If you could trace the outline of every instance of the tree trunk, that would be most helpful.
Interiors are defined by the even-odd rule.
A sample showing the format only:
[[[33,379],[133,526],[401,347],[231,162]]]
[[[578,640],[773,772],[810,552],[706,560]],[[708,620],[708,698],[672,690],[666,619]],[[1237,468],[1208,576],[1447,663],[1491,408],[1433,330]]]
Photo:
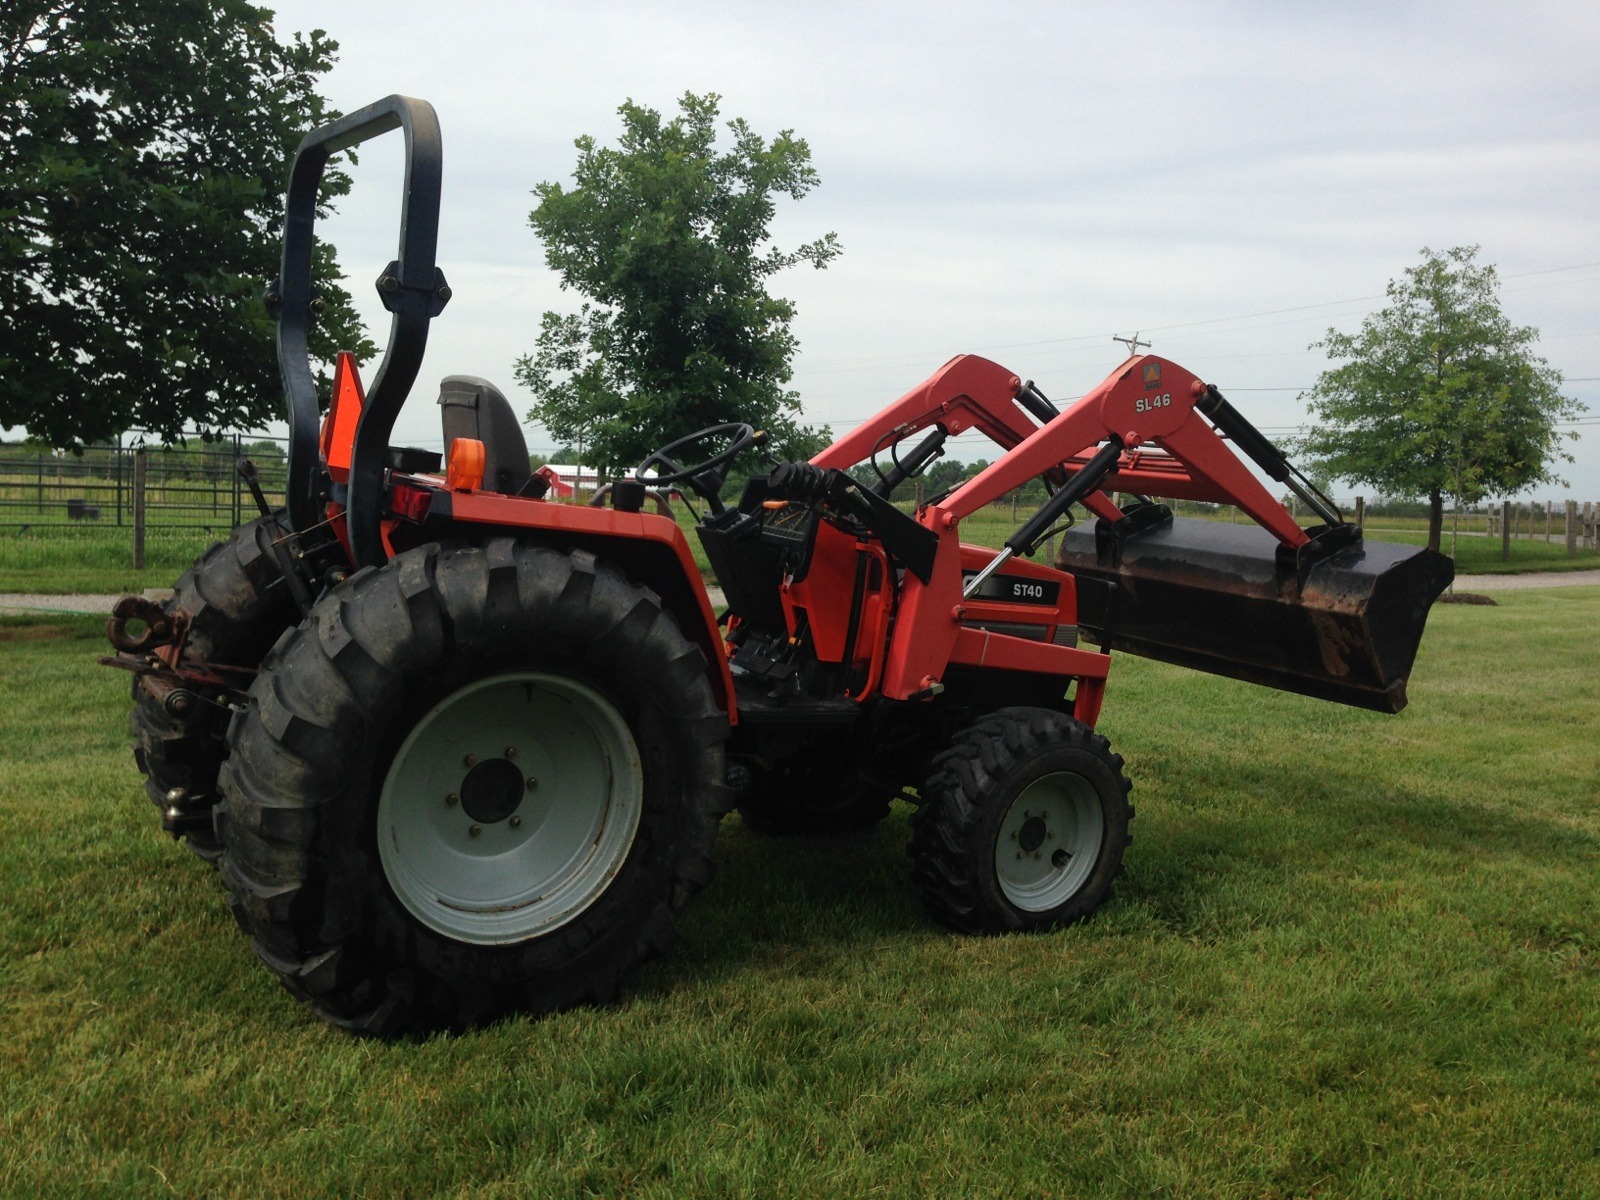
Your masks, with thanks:
[[[1436,489],[1430,492],[1429,503],[1428,548],[1436,552],[1440,551],[1441,545],[1442,524],[1443,512],[1441,492]]]

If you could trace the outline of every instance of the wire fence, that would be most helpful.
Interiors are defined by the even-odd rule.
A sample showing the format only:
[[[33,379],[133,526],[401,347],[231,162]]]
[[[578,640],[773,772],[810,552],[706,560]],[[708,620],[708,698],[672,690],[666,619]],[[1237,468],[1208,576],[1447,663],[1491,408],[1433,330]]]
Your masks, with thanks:
[[[133,553],[134,567],[143,567],[146,537],[189,534],[219,537],[256,514],[256,503],[237,465],[246,457],[256,466],[258,479],[269,506],[283,504],[287,470],[285,446],[274,439],[232,437],[221,442],[169,448],[129,445],[85,447],[81,453],[56,453],[25,447],[0,445],[0,537],[57,539],[99,544],[125,540]]]
[[[256,503],[237,466],[246,457],[252,462],[268,505],[284,503],[287,470],[286,441],[258,435],[176,447],[142,446],[134,434],[123,445],[87,447],[78,455],[0,443],[0,541],[51,541],[61,550],[77,544],[88,554],[95,547],[130,551],[134,567],[143,568],[149,538],[204,542],[221,536],[256,514]],[[1569,555],[1600,550],[1600,502],[1554,501],[1487,504],[1470,511],[1446,514],[1445,531],[1497,538],[1508,548],[1512,539],[1564,543]],[[1413,532],[1426,528],[1425,519],[1367,511],[1365,502],[1357,499],[1353,518],[1372,531]],[[986,507],[989,520],[1025,520],[1044,497],[1021,488]],[[1174,503],[1180,514],[1244,520],[1228,506]],[[904,505],[913,508],[916,500],[907,494]]]

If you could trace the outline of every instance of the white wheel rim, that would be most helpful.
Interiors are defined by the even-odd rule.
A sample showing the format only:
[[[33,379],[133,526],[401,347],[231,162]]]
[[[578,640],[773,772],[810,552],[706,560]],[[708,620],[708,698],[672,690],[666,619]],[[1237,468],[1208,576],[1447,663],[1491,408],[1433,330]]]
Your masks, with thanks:
[[[611,702],[583,682],[552,674],[523,672],[486,677],[450,694],[420,719],[398,751],[383,783],[377,812],[379,854],[385,875],[398,900],[424,925],[455,940],[482,945],[514,943],[548,933],[575,919],[600,898],[625,863],[636,836],[643,805],[643,770],[638,748],[626,721]]]
[[[994,854],[997,882],[1006,899],[1020,911],[1045,912],[1063,905],[1085,885],[1096,864],[1105,835],[1103,811],[1097,792],[1089,780],[1073,772],[1060,772],[1040,777],[1019,792],[1001,822]]]

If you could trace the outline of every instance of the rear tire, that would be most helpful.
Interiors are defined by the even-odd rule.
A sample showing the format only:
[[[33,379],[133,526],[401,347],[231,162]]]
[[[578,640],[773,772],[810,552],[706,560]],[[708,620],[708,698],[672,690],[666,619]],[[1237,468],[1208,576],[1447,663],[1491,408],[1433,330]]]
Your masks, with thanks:
[[[172,598],[161,605],[168,614],[181,609],[189,613],[190,627],[182,658],[184,664],[211,662],[254,668],[285,629],[297,623],[300,617],[272,549],[273,540],[284,535],[280,512],[239,526],[227,540],[213,544],[177,581]],[[227,749],[224,740],[229,712],[206,696],[176,714],[145,690],[142,679],[135,676],[132,686],[133,707],[130,718],[136,764],[146,777],[145,788],[152,802],[164,813],[171,804],[208,818],[215,803],[218,773]],[[197,857],[214,864],[221,855],[221,844],[209,827],[190,831],[182,840]]]
[[[1126,801],[1131,785],[1107,739],[1070,717],[1048,709],[1008,708],[992,713],[966,729],[934,761],[921,806],[912,818],[914,875],[928,910],[936,919],[961,933],[983,934],[1054,928],[1085,918],[1104,902],[1120,870],[1134,808]]]
[[[713,698],[704,657],[652,594],[586,553],[565,554],[500,539],[482,548],[423,546],[357,574],[319,601],[310,618],[272,650],[231,733],[217,824],[226,848],[221,871],[236,917],[262,961],[324,1018],[355,1032],[384,1036],[473,1025],[512,1010],[546,1011],[613,1000],[622,976],[671,945],[675,913],[709,878],[717,822],[728,807],[723,750],[729,722]]]

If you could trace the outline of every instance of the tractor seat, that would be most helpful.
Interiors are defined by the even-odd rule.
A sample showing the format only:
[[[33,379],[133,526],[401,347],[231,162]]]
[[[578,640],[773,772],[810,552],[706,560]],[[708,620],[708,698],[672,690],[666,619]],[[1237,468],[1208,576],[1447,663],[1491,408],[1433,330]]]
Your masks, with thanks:
[[[484,488],[513,496],[523,494],[532,477],[525,438],[510,403],[495,385],[480,377],[453,375],[442,379],[439,401],[447,461],[454,439],[463,437],[481,441],[485,449]]]

